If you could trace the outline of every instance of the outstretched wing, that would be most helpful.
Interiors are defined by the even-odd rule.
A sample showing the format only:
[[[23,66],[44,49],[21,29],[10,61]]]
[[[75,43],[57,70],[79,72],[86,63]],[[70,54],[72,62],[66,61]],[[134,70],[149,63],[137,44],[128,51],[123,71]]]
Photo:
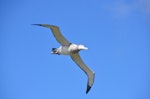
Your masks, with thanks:
[[[85,72],[88,77],[88,80],[86,94],[87,94],[91,88],[94,82],[94,76],[95,76],[94,72],[87,67],[80,57],[78,53],[74,54],[72,54],[71,57],[74,62]]]
[[[45,24],[32,24],[34,25],[46,27],[51,29],[52,32],[57,41],[62,45],[69,45],[70,43],[61,33],[59,27],[51,25]]]

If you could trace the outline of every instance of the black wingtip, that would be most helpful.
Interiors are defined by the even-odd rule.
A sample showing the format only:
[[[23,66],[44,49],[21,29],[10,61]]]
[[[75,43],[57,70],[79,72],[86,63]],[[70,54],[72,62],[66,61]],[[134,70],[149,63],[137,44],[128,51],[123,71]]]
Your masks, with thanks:
[[[58,26],[46,24],[33,24],[31,25],[41,26],[49,28],[55,27],[60,28]]]
[[[87,87],[86,94],[90,91],[91,88],[92,87],[88,85]]]

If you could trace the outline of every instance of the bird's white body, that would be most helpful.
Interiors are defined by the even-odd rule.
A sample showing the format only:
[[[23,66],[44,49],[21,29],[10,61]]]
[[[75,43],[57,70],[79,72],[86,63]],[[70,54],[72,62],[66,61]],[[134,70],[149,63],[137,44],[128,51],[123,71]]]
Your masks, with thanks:
[[[70,46],[60,46],[58,49],[58,53],[61,54],[66,55],[70,55]]]
[[[59,48],[52,48],[52,52],[50,53],[55,54],[61,55],[59,54],[65,55],[69,55],[76,64],[85,72],[88,77],[88,81],[86,93],[88,93],[94,82],[94,79],[95,73],[89,68],[86,65],[82,60],[78,52],[81,50],[87,50],[88,48],[83,45],[79,44],[79,45],[71,43],[65,38],[64,38],[59,29],[59,27],[51,25],[45,24],[33,24],[36,25],[46,27],[51,29],[53,34],[56,39],[61,45]]]
[[[69,55],[74,54],[78,52],[79,52],[79,51],[84,49],[85,50],[89,49],[83,45],[79,45],[70,43],[69,45],[60,46],[59,49],[58,47],[56,52],[51,51],[53,52],[50,53],[54,54],[58,54]]]

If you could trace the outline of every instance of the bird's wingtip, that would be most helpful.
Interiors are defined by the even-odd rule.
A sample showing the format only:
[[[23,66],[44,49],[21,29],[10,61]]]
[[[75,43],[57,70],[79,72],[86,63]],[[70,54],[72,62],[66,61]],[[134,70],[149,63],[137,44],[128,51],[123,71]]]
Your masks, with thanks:
[[[55,27],[60,28],[57,26],[46,24],[33,24],[31,25],[41,26],[49,28]]]
[[[86,95],[90,90],[91,88],[91,86],[87,85]]]

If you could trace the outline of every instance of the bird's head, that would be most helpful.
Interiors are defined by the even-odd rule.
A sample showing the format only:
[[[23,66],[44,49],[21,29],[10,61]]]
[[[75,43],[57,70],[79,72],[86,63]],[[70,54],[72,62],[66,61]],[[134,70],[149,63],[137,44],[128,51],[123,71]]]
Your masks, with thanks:
[[[88,48],[83,45],[79,44],[81,45],[78,45],[78,50],[88,50]]]

